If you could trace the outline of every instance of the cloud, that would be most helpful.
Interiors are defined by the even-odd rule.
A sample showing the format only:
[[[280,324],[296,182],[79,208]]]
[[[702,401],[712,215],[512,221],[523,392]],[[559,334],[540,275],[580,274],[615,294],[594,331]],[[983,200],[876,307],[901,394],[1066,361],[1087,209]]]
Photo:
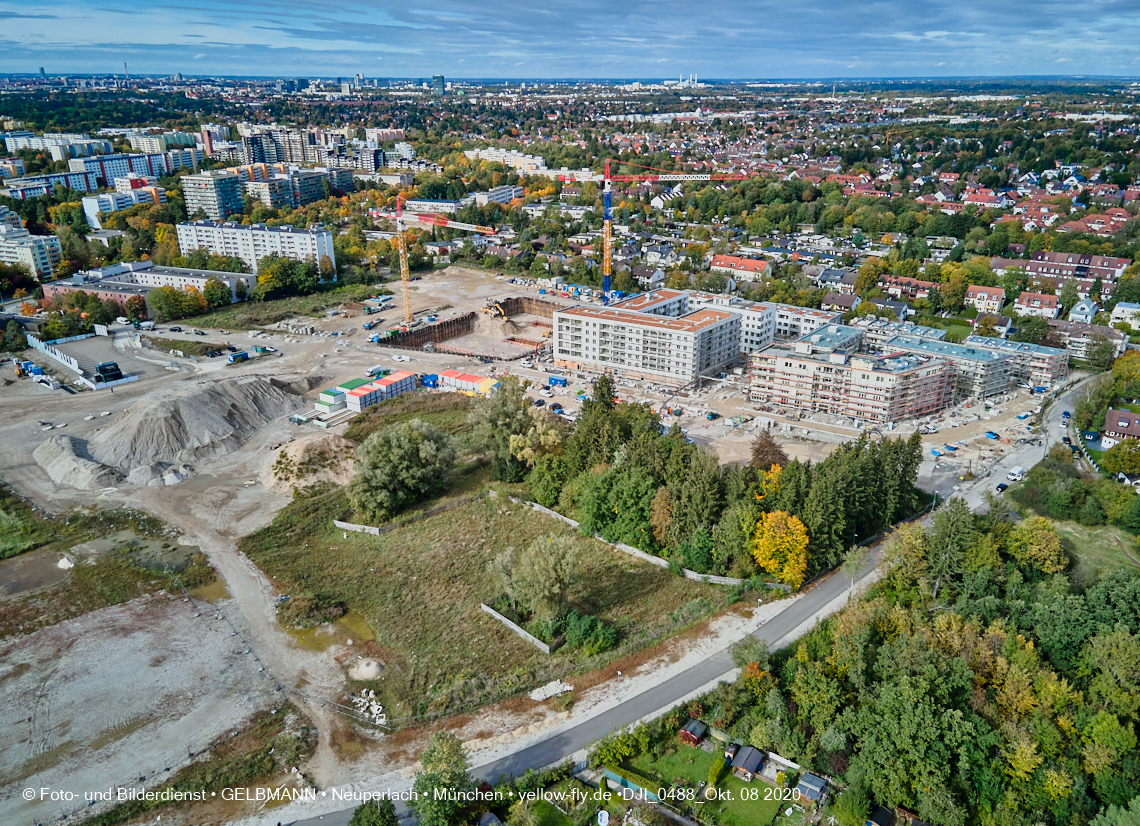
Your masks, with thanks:
[[[220,74],[325,76],[350,75],[384,58],[409,77],[454,73],[462,65],[470,75],[658,79],[666,62],[679,72],[726,79],[820,78],[993,72],[999,55],[1003,72],[1017,75],[1072,73],[1113,74],[1140,56],[1136,16],[1122,12],[1127,0],[1086,3],[1075,17],[1070,0],[1036,0],[1028,17],[1022,4],[975,0],[920,4],[910,0],[879,0],[869,5],[836,0],[795,3],[705,0],[696,16],[689,0],[655,0],[648,15],[644,4],[621,4],[606,0],[579,0],[574,4],[544,4],[542,9],[503,0],[428,0],[413,7],[380,0],[360,0],[350,6],[315,5],[307,0],[194,0],[179,7],[169,0],[129,7],[120,0],[22,0],[19,13],[0,11],[4,36],[15,47],[0,49],[0,72],[21,72],[50,58],[55,72],[98,72],[125,59],[140,71],[166,74],[205,56],[194,53],[208,43],[222,47],[211,53],[212,69]],[[172,9],[194,34],[182,34],[170,24]],[[130,14],[131,43],[122,41],[125,14]],[[1060,62],[1041,51],[1044,42],[1051,53],[1069,56]],[[776,45],[758,50],[757,42]]]

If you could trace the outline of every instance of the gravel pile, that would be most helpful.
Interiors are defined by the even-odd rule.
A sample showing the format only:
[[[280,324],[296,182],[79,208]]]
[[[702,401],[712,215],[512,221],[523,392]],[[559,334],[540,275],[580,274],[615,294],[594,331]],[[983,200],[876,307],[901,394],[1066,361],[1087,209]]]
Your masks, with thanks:
[[[168,468],[188,465],[237,450],[259,429],[276,418],[296,411],[302,404],[299,394],[303,387],[259,376],[187,383],[158,392],[136,403],[89,443],[90,456],[97,461],[127,474],[139,468],[149,467],[164,471]]]
[[[80,489],[91,490],[117,486],[123,478],[114,469],[92,459],[87,452],[87,446],[83,440],[61,435],[50,438],[38,446],[33,453],[33,457],[55,483]]]

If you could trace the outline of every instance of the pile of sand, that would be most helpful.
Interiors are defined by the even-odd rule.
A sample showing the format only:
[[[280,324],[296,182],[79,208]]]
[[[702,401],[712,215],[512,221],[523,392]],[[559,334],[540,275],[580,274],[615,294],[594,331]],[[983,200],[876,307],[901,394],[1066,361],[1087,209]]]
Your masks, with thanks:
[[[89,490],[116,486],[122,482],[122,476],[114,469],[92,459],[83,440],[57,434],[41,444],[32,452],[36,461],[56,484]]]
[[[327,433],[317,433],[302,437],[286,444],[272,455],[260,472],[259,480],[265,488],[276,493],[288,494],[295,488],[326,482],[338,485],[346,485],[352,479],[356,455],[356,444],[338,435]]]
[[[301,403],[298,386],[260,376],[182,383],[147,397],[132,406],[88,444],[92,458],[125,474],[146,466],[164,472],[171,466],[184,466],[237,450],[259,429],[274,419],[297,410]]]
[[[349,669],[349,677],[354,680],[363,681],[374,680],[379,678],[383,675],[384,668],[383,664],[377,660],[369,658],[365,658],[358,661],[353,667]]]

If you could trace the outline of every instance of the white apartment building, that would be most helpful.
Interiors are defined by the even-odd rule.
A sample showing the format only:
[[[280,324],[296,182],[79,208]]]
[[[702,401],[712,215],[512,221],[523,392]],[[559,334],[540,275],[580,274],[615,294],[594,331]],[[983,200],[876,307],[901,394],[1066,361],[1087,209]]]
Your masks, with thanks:
[[[201,247],[213,254],[239,257],[249,265],[251,271],[256,273],[261,258],[274,254],[293,259],[318,263],[326,256],[335,269],[336,264],[332,233],[328,230],[313,228],[307,229],[288,226],[270,227],[263,224],[245,225],[227,222],[196,221],[178,224],[177,229],[180,251],[185,255]]]
[[[752,302],[730,295],[693,292],[689,292],[689,307],[694,308],[711,308],[722,309],[738,314],[740,318],[740,353],[746,356],[771,344],[775,337],[777,309],[781,306],[770,302]]]
[[[150,177],[159,177],[167,175],[180,168],[197,168],[204,158],[203,151],[194,147],[157,153],[103,155],[87,158],[74,158],[69,161],[69,171],[90,173],[107,182],[126,176],[133,172]]]
[[[230,170],[213,170],[185,176],[181,179],[187,215],[193,217],[200,209],[209,219],[222,220],[233,214],[243,212],[244,206],[241,189],[241,178],[238,172]]]
[[[23,229],[23,222],[19,215],[11,210],[6,206],[0,205],[0,225],[7,226],[15,230],[19,230]]]
[[[466,150],[464,153],[467,158],[501,163],[505,166],[513,168],[521,172],[532,172],[546,169],[546,161],[541,157],[522,153],[515,150],[508,150],[493,148],[484,148],[480,149]]]
[[[861,423],[883,424],[917,418],[940,411],[952,402],[955,368],[948,359],[916,354],[881,356],[843,352],[842,345],[854,330],[840,325],[831,325],[792,345],[769,347],[752,355],[752,377],[749,399],[754,404],[768,404],[850,417]]]
[[[161,187],[141,187],[122,191],[104,193],[92,196],[86,196],[81,199],[82,206],[88,225],[97,230],[102,229],[101,223],[98,217],[99,213],[111,213],[140,204],[147,204],[156,205],[167,201],[166,190]]]
[[[704,376],[714,376],[738,359],[740,317],[736,314],[721,310],[701,309],[680,317],[670,317],[612,308],[584,306],[557,311],[554,316],[554,362],[564,369],[594,372],[612,372],[627,379],[646,380],[674,387],[690,386]]]
[[[475,194],[475,201],[478,206],[485,206],[489,203],[509,204],[513,200],[517,198],[522,198],[524,194],[524,190],[523,186],[502,185],[485,192],[480,192]]]
[[[822,327],[832,324],[840,324],[842,320],[842,312],[827,311],[811,308],[782,304],[772,304],[776,308],[775,329],[775,337],[779,339],[793,340],[798,339]]]
[[[28,230],[15,228],[8,223],[0,224],[0,263],[24,266],[32,276],[42,280],[49,279],[54,275],[62,260],[60,239],[54,236],[34,236]]]

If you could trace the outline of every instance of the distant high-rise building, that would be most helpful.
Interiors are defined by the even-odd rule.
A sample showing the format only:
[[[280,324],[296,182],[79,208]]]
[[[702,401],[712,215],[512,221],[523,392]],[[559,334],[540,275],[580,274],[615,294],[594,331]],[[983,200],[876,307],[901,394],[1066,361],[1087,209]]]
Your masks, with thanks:
[[[298,78],[296,81],[296,85],[297,91],[302,91],[306,89],[309,85],[309,80],[304,78]]]
[[[444,75],[436,75],[432,77],[431,91],[434,96],[446,96],[446,85]]]
[[[221,220],[230,215],[242,212],[244,207],[240,177],[237,172],[225,170],[215,170],[184,176],[182,182],[186,210],[188,215],[194,216],[198,209],[202,209],[206,216],[215,220]]]
[[[352,84],[345,82],[341,82],[339,85],[341,94],[347,95],[351,93],[352,89]]]

